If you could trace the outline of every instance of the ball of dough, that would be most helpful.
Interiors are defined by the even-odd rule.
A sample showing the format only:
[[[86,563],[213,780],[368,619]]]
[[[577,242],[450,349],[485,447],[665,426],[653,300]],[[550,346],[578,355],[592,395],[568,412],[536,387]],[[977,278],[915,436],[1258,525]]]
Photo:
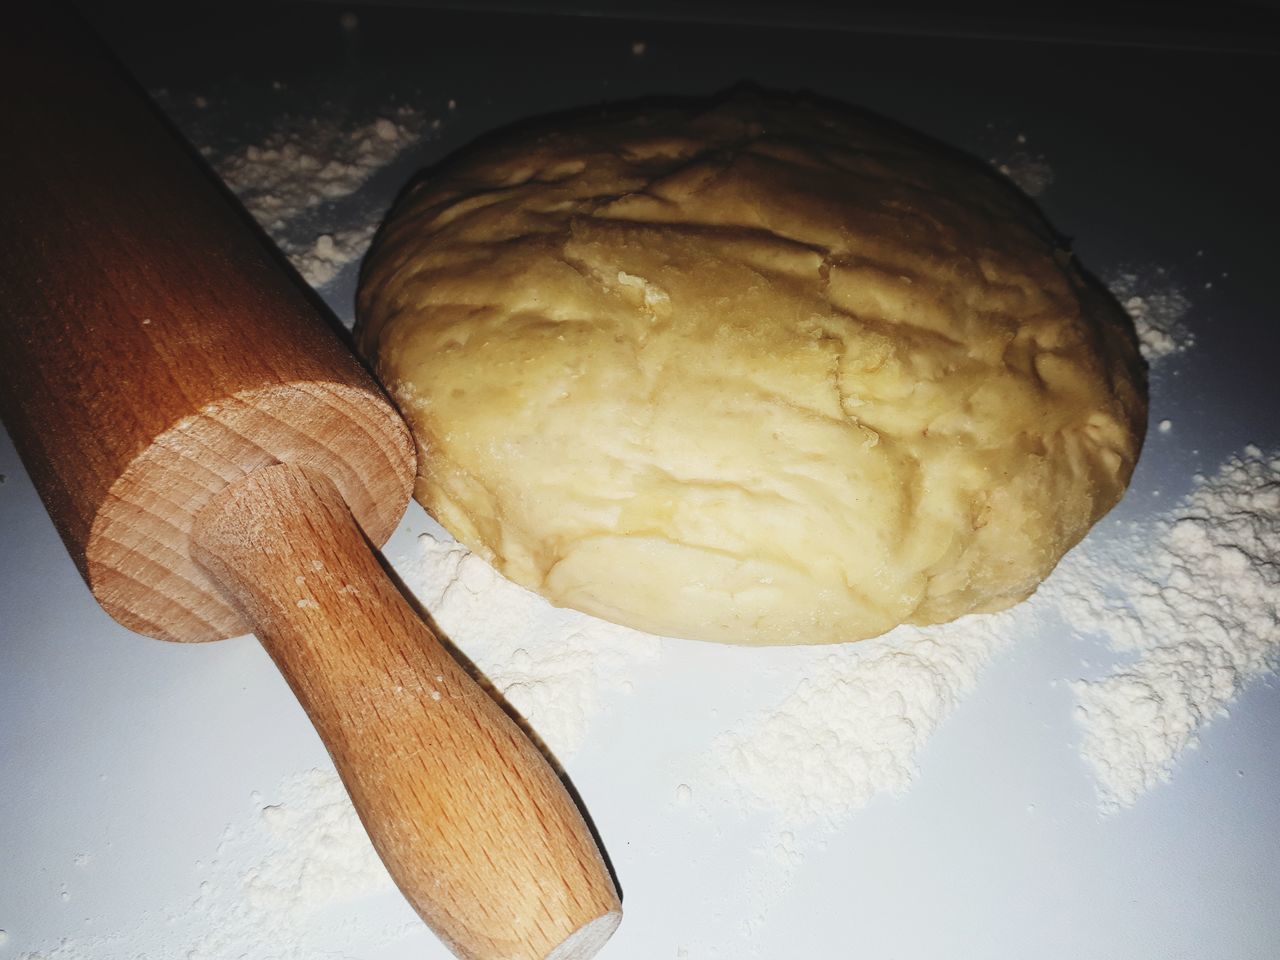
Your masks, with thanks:
[[[821,643],[872,637],[903,623],[927,624],[1006,607],[1026,597],[1122,493],[1136,461],[1146,416],[1144,375],[1126,315],[1075,263],[1028,200],[985,166],[893,124],[818,101],[754,94],[698,104],[596,111],[483,141],[416,183],[397,204],[366,262],[359,297],[359,341],[411,424],[421,452],[416,496],[447,530],[510,578],[559,604],[657,634],[745,644]]]

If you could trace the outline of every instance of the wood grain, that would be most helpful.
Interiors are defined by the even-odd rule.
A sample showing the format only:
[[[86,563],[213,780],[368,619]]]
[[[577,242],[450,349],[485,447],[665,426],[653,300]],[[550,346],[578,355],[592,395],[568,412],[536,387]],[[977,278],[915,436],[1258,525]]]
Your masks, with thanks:
[[[0,229],[0,412],[66,544],[103,608],[127,627],[167,640],[209,640],[249,631],[189,555],[189,530],[194,513],[225,483],[270,462],[306,462],[333,478],[371,541],[383,543],[403,514],[411,488],[415,460],[406,428],[374,382],[323,320],[265,240],[94,41],[68,20],[51,29],[52,14],[15,9],[0,32],[0,85],[14,94],[1,97]]]
[[[486,960],[538,960],[550,956],[568,959],[591,956],[621,919],[620,904],[596,846],[570,796],[529,740],[448,654],[391,583],[369,550],[334,484],[310,469],[281,465],[263,469],[219,492],[199,515],[195,529],[195,556],[233,595],[325,741],[375,846],[402,890],[431,927],[462,957]]]

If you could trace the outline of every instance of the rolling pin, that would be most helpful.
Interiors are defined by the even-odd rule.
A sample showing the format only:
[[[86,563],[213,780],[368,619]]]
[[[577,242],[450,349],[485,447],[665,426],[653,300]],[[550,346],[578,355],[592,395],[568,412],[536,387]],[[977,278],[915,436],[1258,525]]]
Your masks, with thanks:
[[[479,960],[577,960],[595,955],[622,918],[618,895],[595,841],[570,795],[537,748],[443,647],[387,576],[372,548],[390,536],[407,505],[415,469],[413,444],[398,414],[254,226],[75,17],[34,12],[9,11],[0,45],[0,121],[4,145],[0,157],[0,413],[52,518],[97,601],[122,625],[156,638],[189,643],[255,632],[317,728],[379,854],[410,903],[457,956]]]

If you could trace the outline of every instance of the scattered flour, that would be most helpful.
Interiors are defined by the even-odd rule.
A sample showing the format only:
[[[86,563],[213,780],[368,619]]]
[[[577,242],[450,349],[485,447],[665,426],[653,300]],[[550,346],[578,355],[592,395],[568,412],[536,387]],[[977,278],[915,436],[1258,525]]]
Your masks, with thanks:
[[[878,794],[903,794],[915,777],[917,754],[952,709],[974,687],[983,666],[1020,634],[1019,620],[1031,614],[1023,607],[999,615],[967,617],[945,626],[925,628],[902,627],[881,638],[841,646],[796,649],[803,678],[769,709],[738,721],[714,743],[706,759],[713,789],[726,793],[736,807],[769,814],[785,827],[814,827],[820,833],[831,831]]]
[[[1105,635],[1114,649],[1133,658],[1104,677],[1074,683],[1082,734],[1081,753],[1096,777],[1099,806],[1107,813],[1129,806],[1154,785],[1168,781],[1180,753],[1197,743],[1197,730],[1216,716],[1221,716],[1247,683],[1280,666],[1280,457],[1251,446],[1198,485],[1180,506],[1128,541],[1071,554],[1047,587],[1063,609],[1064,619],[1080,631]]]
[[[1006,156],[991,156],[988,162],[999,172],[1009,179],[1028,196],[1035,198],[1043,194],[1054,181],[1054,173],[1045,156],[1031,152],[1027,147],[1027,136],[1020,133],[1015,136],[1015,148]]]
[[[1034,155],[1024,151],[1017,151],[1006,160],[995,163],[996,169],[1007,177],[1020,189],[1030,197],[1040,197],[1054,181],[1054,174],[1052,169],[1042,156]]]
[[[420,555],[404,576],[442,631],[483,674],[554,756],[564,761],[582,744],[591,720],[603,707],[608,698],[627,691],[641,665],[658,660],[664,642],[659,638],[559,607],[503,578],[490,565],[459,544],[424,534],[420,539]]]
[[[180,896],[114,931],[64,939],[51,948],[20,954],[20,960],[85,960],[118,957],[152,960],[179,957],[189,960],[319,960],[355,956],[413,935],[430,936],[406,902],[395,895],[394,884],[373,849],[335,772],[313,770],[286,777],[269,804],[256,794],[247,820],[227,827],[209,861],[196,864],[201,879],[193,896]],[[382,898],[379,910],[369,909],[375,898]]]
[[[319,204],[349,196],[422,134],[423,117],[412,109],[404,106],[370,122],[356,125],[320,117],[298,118],[284,125],[261,143],[212,160],[219,174],[255,218],[269,231],[286,227],[302,213]]]
[[[1192,305],[1180,288],[1162,267],[1145,273],[1122,271],[1113,275],[1105,282],[1111,292],[1127,311],[1135,324],[1141,351],[1148,363],[1154,364],[1168,356],[1182,353],[1194,345],[1195,337],[1185,321]]]
[[[385,110],[384,115],[355,125],[346,118],[310,117],[287,120],[259,145],[251,145],[221,156],[206,148],[205,152],[224,181],[279,246],[307,282],[317,288],[330,283],[344,267],[362,257],[385,211],[380,204],[365,204],[355,211],[344,207],[338,215],[329,208],[357,194],[368,181],[410,147],[420,141],[430,126],[420,112],[404,106]]]
[[[307,283],[314,287],[322,287],[331,282],[345,266],[362,258],[376,232],[378,225],[376,221],[362,224],[354,228],[321,234],[309,249],[290,244],[287,254],[292,263]]]
[[[1095,778],[1099,808],[1106,813],[1130,804],[1154,784],[1169,778],[1179,753],[1194,742],[1197,729],[1226,708],[1248,681],[1280,666],[1280,461],[1251,447],[1201,484],[1182,506],[1123,544],[1093,537],[1071,554],[1031,601],[994,616],[972,616],[940,627],[899,629],[884,637],[846,646],[794,650],[800,678],[770,706],[746,716],[731,716],[692,775],[677,788],[677,805],[697,798],[710,817],[735,809],[763,828],[738,881],[715,901],[720,915],[737,918],[726,944],[722,933],[698,947],[698,955],[713,958],[758,956],[755,945],[772,912],[792,890],[810,852],[821,849],[848,819],[877,796],[905,793],[917,775],[917,759],[928,740],[976,685],[985,666],[1051,614],[1083,631],[1106,634],[1119,652],[1137,656],[1105,679],[1076,681],[1082,757]]]
[[[726,717],[724,731],[709,744],[677,791],[677,805],[699,798],[695,810],[718,825],[726,814],[741,816],[750,833],[741,872],[708,900],[705,910],[714,917],[734,918],[731,924],[718,923],[696,934],[695,956],[723,960],[763,956],[757,946],[773,912],[789,896],[812,853],[821,853],[849,819],[878,796],[904,794],[916,777],[921,750],[958,704],[974,689],[985,666],[1031,628],[1033,609],[1025,605],[999,615],[968,617],[943,627],[901,627],[886,636],[853,644],[785,650],[794,671],[790,683],[769,706]]]

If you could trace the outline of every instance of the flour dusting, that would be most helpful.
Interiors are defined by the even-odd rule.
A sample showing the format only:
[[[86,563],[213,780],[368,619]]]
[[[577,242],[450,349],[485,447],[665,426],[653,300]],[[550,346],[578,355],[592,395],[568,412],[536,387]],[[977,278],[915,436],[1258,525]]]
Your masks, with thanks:
[[[1040,197],[1054,181],[1054,172],[1043,156],[1039,156],[1023,151],[1018,151],[1005,160],[996,163],[996,169],[1007,177],[1021,190],[1030,197]]]
[[[426,930],[395,890],[393,882],[372,847],[336,773],[312,769],[285,778],[268,802],[255,793],[246,818],[227,826],[208,860],[197,863],[191,891],[138,917],[123,929],[64,939],[50,948],[21,954],[19,960],[89,960],[93,958],[120,957],[151,960],[179,957],[191,960],[317,960],[355,956]],[[376,898],[385,898],[380,911],[369,909]]]
[[[334,280],[344,267],[361,259],[385,211],[380,205],[365,204],[336,213],[333,206],[358,194],[365,184],[438,125],[432,126],[422,113],[408,106],[388,107],[380,116],[354,123],[348,118],[321,116],[286,119],[259,144],[252,144],[221,156],[204,149],[220,176],[291,261],[307,283],[321,288]]]
[[[420,557],[403,573],[446,636],[476,665],[557,759],[564,760],[578,750],[595,715],[627,689],[642,665],[658,660],[664,642],[659,638],[559,607],[503,578],[489,564],[459,544],[424,534],[420,539]]]
[[[1029,197],[1036,198],[1043,194],[1054,182],[1054,171],[1043,154],[1031,150],[1028,145],[1028,137],[1020,132],[1014,138],[1014,145],[1011,151],[1002,151],[1001,155],[989,157],[989,163]],[[988,124],[988,129],[993,129],[993,125]]]
[[[319,235],[309,249],[303,245],[290,244],[287,253],[291,262],[309,285],[319,288],[328,284],[348,265],[362,258],[377,230],[378,221],[370,221],[349,229],[337,230]]]
[[[1124,541],[1070,555],[1049,588],[1063,611],[1064,619],[1079,631],[1103,635],[1127,660],[1105,677],[1073,683],[1082,735],[1081,754],[1096,778],[1099,805],[1105,813],[1133,805],[1143,793],[1170,778],[1179,755],[1197,743],[1197,732],[1214,717],[1222,716],[1247,684],[1280,665],[1280,457],[1251,446],[1230,459],[1211,478],[1199,478],[1195,490],[1176,508]]]
[[[954,707],[973,689],[984,665],[1019,635],[1019,619],[1029,615],[1024,608],[1002,614],[966,617],[945,626],[922,628],[903,626],[882,638],[825,648],[796,649],[802,679],[770,708],[738,720],[714,742],[707,760],[715,788],[726,793],[738,808],[771,814],[785,827],[818,827],[820,832],[832,830],[878,795],[905,793],[917,773],[917,754]]]
[[[298,118],[286,123],[260,143],[213,160],[218,172],[255,218],[268,230],[283,228],[305,211],[324,202],[348,197],[422,134],[423,115],[408,107],[399,107],[376,119],[352,126],[323,117]]]
[[[1110,277],[1105,285],[1127,311],[1134,322],[1142,354],[1149,363],[1154,364],[1167,357],[1185,352],[1195,344],[1195,337],[1186,321],[1192,305],[1181,288],[1162,267],[1143,272],[1120,271]]]

